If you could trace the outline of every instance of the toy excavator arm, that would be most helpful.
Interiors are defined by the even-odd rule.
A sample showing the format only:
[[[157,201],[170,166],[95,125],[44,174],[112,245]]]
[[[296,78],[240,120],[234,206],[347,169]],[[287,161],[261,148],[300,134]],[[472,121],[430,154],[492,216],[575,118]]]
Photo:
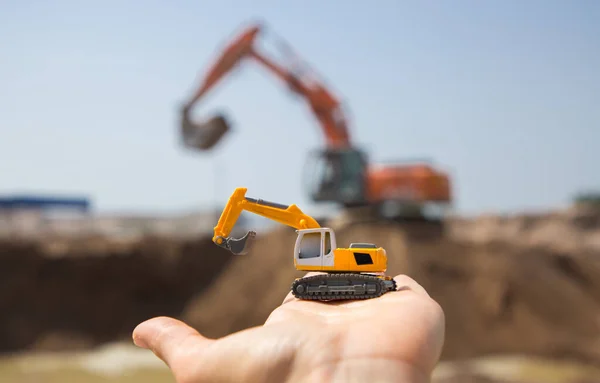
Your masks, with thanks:
[[[214,230],[213,242],[237,255],[246,253],[248,239],[252,240],[256,233],[250,230],[243,238],[236,239],[229,236],[241,214],[243,210],[256,214],[294,228],[298,230],[312,228],[319,228],[320,226],[315,219],[305,214],[295,205],[291,205],[287,206],[259,199],[250,198],[245,196],[247,188],[236,188],[230,197],[224,209]]]
[[[254,26],[247,29],[238,37],[228,45],[218,59],[212,66],[204,77],[203,81],[193,96],[183,107],[184,120],[189,126],[189,109],[215,86],[219,81],[239,64],[244,58],[252,58],[281,80],[295,93],[305,98],[323,130],[328,145],[334,147],[350,147],[350,139],[345,117],[340,104],[335,96],[314,78],[309,82],[296,75],[293,70],[279,65],[256,50],[254,44],[257,36],[261,31],[261,26]],[[308,71],[306,64],[302,71]]]

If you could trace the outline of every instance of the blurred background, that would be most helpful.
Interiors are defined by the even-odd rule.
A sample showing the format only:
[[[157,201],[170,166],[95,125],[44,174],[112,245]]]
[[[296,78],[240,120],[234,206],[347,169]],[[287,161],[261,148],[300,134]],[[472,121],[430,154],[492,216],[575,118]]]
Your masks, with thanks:
[[[374,3],[342,2],[225,1],[211,4],[187,1],[98,1],[0,1],[0,240],[0,382],[173,382],[168,369],[152,354],[131,345],[130,333],[140,321],[163,314],[183,319],[209,337],[218,337],[262,323],[288,292],[291,281],[302,274],[293,269],[294,230],[261,217],[243,213],[235,231],[258,230],[257,240],[249,255],[235,257],[210,241],[219,215],[236,186],[248,187],[248,196],[297,206],[336,232],[341,248],[352,242],[372,242],[387,249],[390,275],[406,273],[420,282],[443,307],[447,322],[445,349],[434,382],[600,382],[600,150],[600,3],[593,1],[507,1],[407,2],[382,0]],[[265,269],[248,267],[259,258]]]

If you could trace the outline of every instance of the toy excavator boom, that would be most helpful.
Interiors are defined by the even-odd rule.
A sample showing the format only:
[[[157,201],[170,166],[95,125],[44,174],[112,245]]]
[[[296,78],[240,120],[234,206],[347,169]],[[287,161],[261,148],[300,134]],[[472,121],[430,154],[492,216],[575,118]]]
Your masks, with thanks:
[[[232,238],[229,236],[242,211],[245,210],[294,228],[298,230],[303,229],[319,228],[320,226],[315,219],[305,214],[295,205],[285,205],[267,201],[260,199],[254,199],[245,196],[247,188],[237,188],[230,197],[214,230],[213,242],[220,246],[229,250],[236,255],[245,254],[249,244],[248,241],[254,239],[255,233],[250,231],[243,237],[239,239]]]

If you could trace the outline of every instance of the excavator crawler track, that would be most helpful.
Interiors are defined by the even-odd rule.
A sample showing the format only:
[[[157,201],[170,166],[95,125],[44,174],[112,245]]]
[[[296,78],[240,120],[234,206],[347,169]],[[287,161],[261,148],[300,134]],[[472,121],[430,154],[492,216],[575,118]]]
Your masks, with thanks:
[[[350,273],[329,273],[325,274],[300,278],[294,281],[291,287],[292,293],[296,298],[306,300],[326,301],[339,300],[358,300],[374,298],[378,297],[389,291],[395,291],[397,287],[396,283],[393,279],[370,274]]]

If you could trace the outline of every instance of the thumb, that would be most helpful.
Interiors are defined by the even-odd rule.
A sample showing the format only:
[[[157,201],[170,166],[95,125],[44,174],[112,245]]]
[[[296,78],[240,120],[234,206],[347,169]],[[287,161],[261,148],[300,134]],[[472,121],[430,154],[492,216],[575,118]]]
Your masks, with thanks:
[[[176,364],[178,355],[189,354],[191,350],[197,352],[201,351],[213,341],[202,336],[195,330],[179,320],[167,317],[158,317],[146,321],[138,325],[134,330],[132,336],[134,344],[139,347],[151,350],[151,351],[171,368]]]

